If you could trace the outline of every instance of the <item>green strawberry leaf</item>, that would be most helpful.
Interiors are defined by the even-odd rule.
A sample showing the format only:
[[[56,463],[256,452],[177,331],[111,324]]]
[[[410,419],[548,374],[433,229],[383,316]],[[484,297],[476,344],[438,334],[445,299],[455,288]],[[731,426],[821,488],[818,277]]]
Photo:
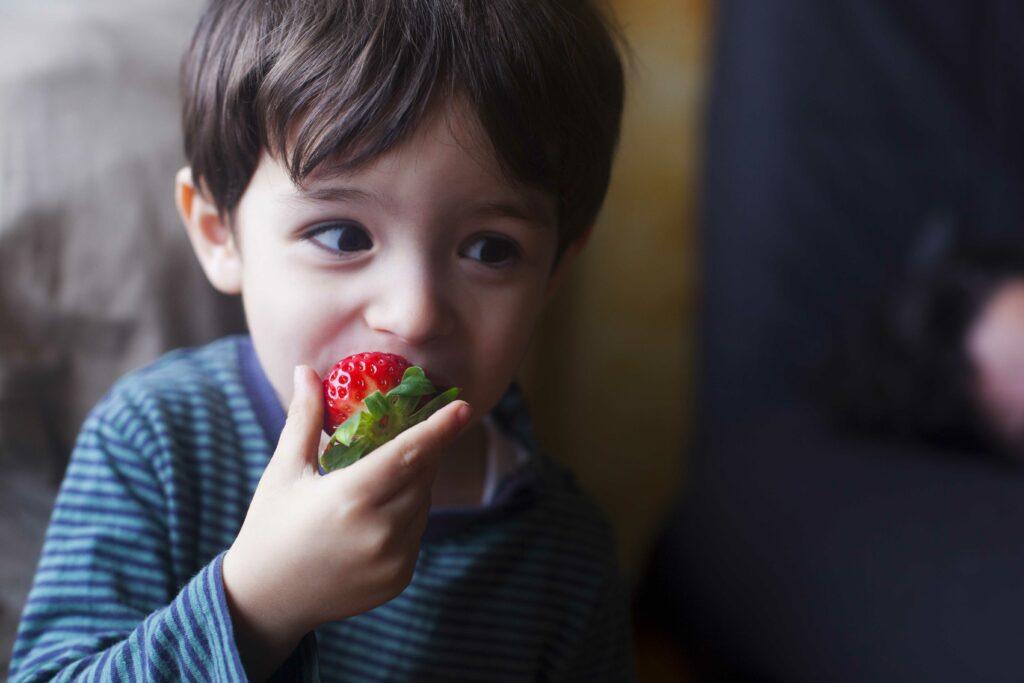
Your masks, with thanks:
[[[373,439],[375,432],[375,426],[378,420],[369,411],[361,411],[359,414],[360,417],[359,424],[353,439],[353,443],[362,439]]]
[[[411,414],[421,400],[420,396],[392,396],[389,392],[388,400],[392,402],[395,414],[399,416],[403,416]]]
[[[335,431],[331,438],[332,442],[338,442],[347,446],[351,444],[359,428],[361,417],[364,413],[361,411],[347,418]]]
[[[370,415],[375,419],[379,419],[389,414],[391,406],[380,391],[375,391],[364,399],[364,403]]]
[[[408,422],[408,426],[414,425],[427,419],[435,412],[453,401],[460,393],[461,389],[457,387],[452,387],[434,398],[425,405],[410,417]]]
[[[320,457],[320,464],[324,471],[328,472],[349,466],[361,458],[369,450],[371,445],[368,440],[362,440],[350,446],[340,443],[336,443],[329,447]]]
[[[416,410],[423,397],[436,393],[436,389],[420,367],[413,366],[405,370],[401,383],[385,395],[377,390],[364,399],[365,409],[351,416],[335,430],[325,451],[320,458],[320,464],[325,473],[348,466],[409,427],[425,420],[432,414],[455,399],[460,393],[460,388],[452,388],[434,397],[423,406]]]
[[[399,384],[388,392],[388,397],[396,396],[417,397],[421,397],[434,393],[436,390],[432,383],[427,379],[423,370],[417,366],[413,366],[406,369]]]

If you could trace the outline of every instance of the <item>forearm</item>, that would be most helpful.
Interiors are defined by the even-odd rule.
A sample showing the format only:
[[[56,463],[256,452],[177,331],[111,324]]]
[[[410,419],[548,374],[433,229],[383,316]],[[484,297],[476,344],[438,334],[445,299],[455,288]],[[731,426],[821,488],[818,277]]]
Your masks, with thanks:
[[[168,605],[133,623],[129,615],[107,618],[103,614],[118,606],[73,597],[71,588],[57,589],[38,582],[32,593],[20,626],[11,667],[11,679],[19,681],[42,681],[61,676],[71,679],[171,681],[194,680],[238,680],[244,678],[241,662],[233,643],[231,625],[219,579],[220,563],[219,557],[195,576]]]

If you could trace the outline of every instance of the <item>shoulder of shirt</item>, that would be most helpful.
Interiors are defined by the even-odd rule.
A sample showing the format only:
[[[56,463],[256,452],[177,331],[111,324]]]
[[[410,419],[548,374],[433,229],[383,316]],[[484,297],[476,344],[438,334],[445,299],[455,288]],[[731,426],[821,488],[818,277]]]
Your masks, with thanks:
[[[528,487],[540,494],[541,508],[545,513],[558,515],[561,522],[553,527],[557,532],[569,529],[585,531],[589,537],[604,539],[611,546],[613,536],[610,524],[602,509],[579,485],[574,475],[563,465],[544,453],[534,432],[523,392],[518,385],[512,384],[491,413],[502,432],[530,454],[524,467],[529,471],[519,473],[520,477],[531,482]]]
[[[545,520],[543,529],[539,532],[552,537],[553,541],[567,548],[590,555],[594,561],[614,565],[615,547],[614,532],[607,516],[601,507],[580,485],[569,469],[549,456],[534,452],[529,466],[536,468],[540,486],[538,508]]]
[[[191,418],[204,417],[205,410],[219,406],[226,407],[240,401],[247,403],[238,368],[238,352],[240,337],[224,337],[203,346],[178,349],[167,353],[150,364],[127,374],[118,380],[93,411],[91,419],[122,416],[126,413],[143,414],[148,418],[159,417],[162,422],[169,421],[184,424]]]
[[[240,385],[238,365],[240,337],[232,336],[222,338],[202,346],[181,348],[168,352],[148,365],[127,374],[118,380],[113,386],[110,394],[141,392],[154,396],[177,393],[183,391],[219,391]]]

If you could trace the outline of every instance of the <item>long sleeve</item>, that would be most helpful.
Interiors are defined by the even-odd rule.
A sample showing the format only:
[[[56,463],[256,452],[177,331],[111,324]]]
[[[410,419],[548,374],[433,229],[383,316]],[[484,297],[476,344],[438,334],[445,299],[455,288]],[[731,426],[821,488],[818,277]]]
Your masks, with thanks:
[[[174,544],[167,518],[186,511],[176,509],[161,485],[161,476],[170,476],[170,468],[160,472],[160,444],[167,436],[153,433],[149,425],[125,408],[113,410],[108,402],[105,410],[96,412],[85,426],[74,451],[48,529],[39,566],[18,631],[11,664],[12,681],[59,680],[101,680],[182,681],[241,680],[245,678],[234,641],[221,578],[221,555],[217,555],[182,585],[177,585],[170,552]]]
[[[244,681],[223,589],[220,557],[235,539],[260,478],[271,457],[285,416],[263,375],[254,389],[242,384],[241,368],[256,362],[248,340],[228,339],[194,351],[177,352],[121,381],[88,419],[75,449],[51,519],[35,581],[20,624],[11,666],[12,680]],[[632,680],[628,622],[609,525],[557,464],[537,454],[513,472],[490,507],[433,514],[411,585],[399,596],[368,613],[322,625],[302,643],[272,679],[284,681],[409,681]],[[277,412],[261,421],[256,408],[272,404]]]

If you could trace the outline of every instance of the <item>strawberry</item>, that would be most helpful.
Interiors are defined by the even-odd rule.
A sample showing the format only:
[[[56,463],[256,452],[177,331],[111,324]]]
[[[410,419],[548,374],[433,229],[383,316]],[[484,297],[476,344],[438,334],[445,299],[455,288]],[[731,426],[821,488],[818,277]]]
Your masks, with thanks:
[[[323,381],[323,387],[325,403],[324,420],[324,431],[330,435],[353,414],[363,409],[363,402],[368,395],[374,391],[386,393],[399,384],[405,371],[412,364],[400,355],[380,352],[357,353],[347,357],[335,364]]]
[[[321,468],[327,472],[347,466],[408,428],[428,418],[431,414],[456,398],[460,390],[453,387],[440,393],[426,377],[424,371],[397,354],[368,352],[351,355],[336,363],[324,378],[324,429],[331,437],[328,447],[320,457]]]

